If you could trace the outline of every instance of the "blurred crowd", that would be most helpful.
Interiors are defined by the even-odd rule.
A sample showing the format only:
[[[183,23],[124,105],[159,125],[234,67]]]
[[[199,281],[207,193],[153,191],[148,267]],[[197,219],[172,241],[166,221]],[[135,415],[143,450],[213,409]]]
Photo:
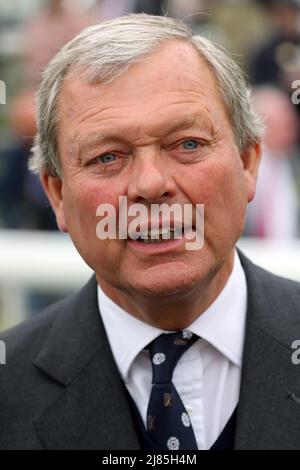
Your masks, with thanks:
[[[0,79],[6,82],[7,90],[6,104],[0,104],[0,228],[15,228],[45,230],[57,230],[55,220],[37,177],[28,172],[27,163],[36,129],[35,118],[35,95],[44,67],[59,48],[77,33],[86,26],[130,12],[141,12],[178,17],[185,20],[197,34],[201,34],[214,40],[228,49],[245,71],[252,86],[254,107],[264,120],[266,129],[264,139],[263,154],[255,201],[249,206],[245,235],[264,238],[294,238],[300,236],[300,139],[299,126],[300,106],[292,102],[293,83],[300,78],[300,0],[271,0],[267,1],[229,0],[78,0],[21,0],[17,2],[3,0],[0,4]]]

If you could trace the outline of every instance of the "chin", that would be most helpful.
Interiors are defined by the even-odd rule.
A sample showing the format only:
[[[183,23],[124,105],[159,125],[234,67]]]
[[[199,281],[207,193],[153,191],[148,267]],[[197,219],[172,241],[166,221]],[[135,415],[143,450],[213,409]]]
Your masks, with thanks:
[[[186,295],[195,288],[195,285],[201,282],[201,276],[197,277],[191,273],[188,275],[183,276],[181,272],[179,276],[177,272],[176,274],[170,275],[172,274],[152,278],[148,276],[144,279],[139,278],[139,282],[134,284],[133,287],[135,291],[142,295],[155,297],[158,296],[164,296],[181,295]]]

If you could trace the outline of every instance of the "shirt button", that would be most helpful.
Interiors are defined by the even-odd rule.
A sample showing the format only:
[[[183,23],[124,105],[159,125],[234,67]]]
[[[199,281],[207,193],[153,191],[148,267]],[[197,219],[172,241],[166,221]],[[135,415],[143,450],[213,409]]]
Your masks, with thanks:
[[[185,405],[186,410],[190,416],[191,413],[192,415],[192,406],[190,405]]]

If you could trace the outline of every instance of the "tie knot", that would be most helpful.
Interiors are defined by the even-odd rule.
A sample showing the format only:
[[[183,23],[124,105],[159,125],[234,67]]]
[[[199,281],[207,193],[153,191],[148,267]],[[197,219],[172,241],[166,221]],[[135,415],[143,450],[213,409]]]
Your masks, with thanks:
[[[153,383],[166,383],[171,382],[175,366],[182,355],[198,338],[196,335],[187,330],[168,334],[165,333],[160,335],[160,336],[150,343],[149,347],[153,373]]]

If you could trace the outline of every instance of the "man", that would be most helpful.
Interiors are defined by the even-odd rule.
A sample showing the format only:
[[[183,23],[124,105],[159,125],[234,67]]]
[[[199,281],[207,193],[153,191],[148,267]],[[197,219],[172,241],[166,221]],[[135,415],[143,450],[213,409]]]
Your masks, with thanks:
[[[129,15],[85,30],[58,53],[46,70],[39,96],[39,128],[31,168],[39,172],[61,231],[68,232],[82,257],[95,270],[95,277],[75,296],[52,306],[34,319],[2,335],[7,347],[7,364],[1,368],[1,447],[35,449],[150,449],[154,450],[193,449],[300,448],[299,372],[292,360],[292,342],[300,338],[299,317],[300,285],[271,275],[254,265],[234,248],[244,226],[247,203],[253,199],[260,156],[261,123],[251,109],[248,92],[241,71],[230,58],[206,39],[195,37],[184,23],[168,18],[143,15]],[[144,209],[142,222],[124,231],[124,219],[118,219],[118,236],[102,236],[98,217],[111,207],[120,215],[120,197],[125,198],[127,206],[125,222],[133,222],[132,208]],[[167,231],[164,217],[159,217],[158,228],[152,230],[152,208],[156,204],[194,209],[188,224],[171,214]],[[187,241],[193,242],[203,226],[197,219],[199,209],[204,206],[204,242],[187,249]]]

